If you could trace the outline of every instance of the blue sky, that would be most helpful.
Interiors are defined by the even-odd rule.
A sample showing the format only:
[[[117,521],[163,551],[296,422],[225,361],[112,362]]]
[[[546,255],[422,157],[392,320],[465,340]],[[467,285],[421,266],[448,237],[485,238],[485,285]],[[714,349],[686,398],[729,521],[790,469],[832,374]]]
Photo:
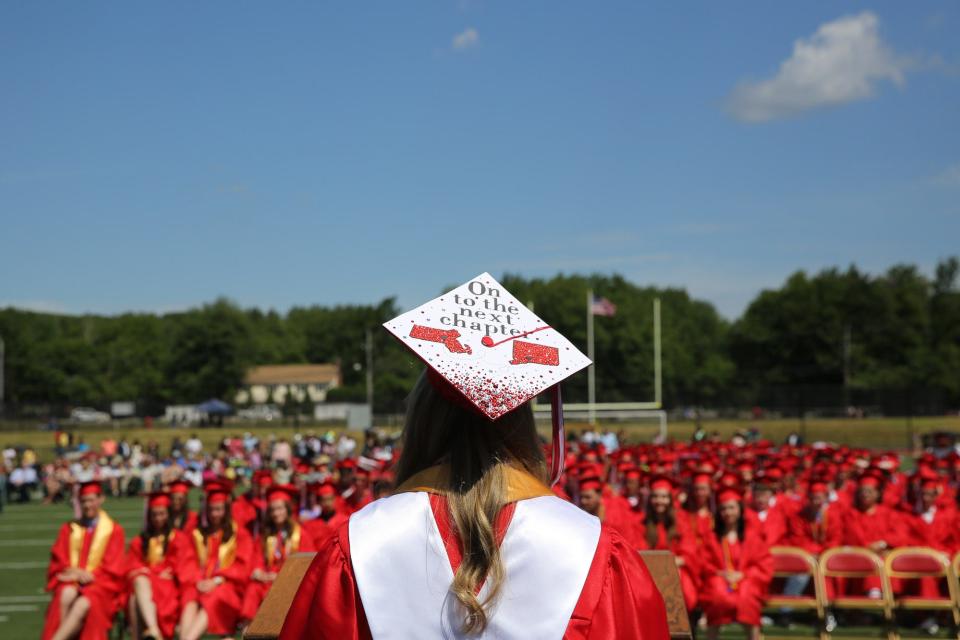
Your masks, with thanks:
[[[284,310],[293,305],[373,302],[393,295],[407,308],[483,271],[540,276],[562,273],[617,272],[640,284],[683,286],[733,319],[761,288],[778,286],[792,271],[855,264],[874,273],[902,261],[930,270],[938,259],[960,251],[960,5],[952,2],[657,3],[413,2],[2,3],[0,14],[0,304],[77,313],[183,309],[225,295],[245,305]]]

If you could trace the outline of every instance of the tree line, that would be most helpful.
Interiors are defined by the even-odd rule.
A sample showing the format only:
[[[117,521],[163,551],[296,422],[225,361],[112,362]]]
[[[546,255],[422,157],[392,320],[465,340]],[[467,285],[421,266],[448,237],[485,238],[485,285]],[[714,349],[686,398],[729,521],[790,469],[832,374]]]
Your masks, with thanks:
[[[586,351],[586,292],[589,288],[617,304],[616,316],[595,318],[598,401],[606,402],[651,400],[654,394],[652,300],[662,299],[663,390],[665,406],[747,406],[799,401],[813,406],[824,401],[824,388],[832,401],[852,402],[893,390],[942,409],[960,407],[960,261],[955,257],[941,261],[930,278],[914,265],[898,265],[877,276],[853,267],[792,274],[780,288],[760,292],[736,321],[726,321],[710,303],[691,298],[684,289],[640,287],[618,275],[559,275],[545,280],[506,274],[501,283],[582,349]],[[259,364],[339,362],[344,386],[331,392],[328,400],[363,401],[365,397],[365,334],[371,328],[373,337],[375,408],[377,412],[398,412],[422,365],[379,326],[402,311],[391,297],[370,305],[293,307],[286,313],[241,308],[225,298],[183,313],[68,316],[6,308],[0,311],[0,335],[6,343],[6,405],[12,412],[55,412],[81,404],[105,408],[114,400],[134,400],[142,414],[160,414],[166,404],[192,403],[215,397],[231,400],[248,367]],[[564,394],[569,401],[586,399],[586,375],[582,372],[565,383]]]

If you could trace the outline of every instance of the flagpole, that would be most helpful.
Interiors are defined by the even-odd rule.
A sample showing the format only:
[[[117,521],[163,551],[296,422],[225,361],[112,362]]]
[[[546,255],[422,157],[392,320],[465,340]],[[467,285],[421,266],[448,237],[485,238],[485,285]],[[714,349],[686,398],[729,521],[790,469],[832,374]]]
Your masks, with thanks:
[[[588,368],[588,406],[589,404],[588,416],[589,424],[593,425],[596,421],[595,412],[596,391],[595,386],[595,370],[596,366],[594,358],[594,335],[593,300],[593,289],[588,289],[586,294],[587,328],[587,341],[588,357],[591,361],[591,365]]]
[[[662,408],[662,375],[661,352],[661,333],[660,310],[660,299],[655,297],[653,302],[654,324],[654,358],[655,390],[655,401],[658,408]]]

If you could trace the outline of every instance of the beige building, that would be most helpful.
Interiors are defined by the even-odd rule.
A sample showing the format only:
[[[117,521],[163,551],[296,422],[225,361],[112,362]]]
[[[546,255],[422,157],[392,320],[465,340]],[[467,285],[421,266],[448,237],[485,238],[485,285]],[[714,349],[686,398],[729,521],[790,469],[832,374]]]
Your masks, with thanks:
[[[325,402],[328,389],[340,386],[341,380],[338,364],[318,364],[266,365],[252,368],[247,371],[243,386],[236,394],[235,399],[236,404],[246,404],[285,403],[288,394],[301,403],[306,398],[313,402]]]

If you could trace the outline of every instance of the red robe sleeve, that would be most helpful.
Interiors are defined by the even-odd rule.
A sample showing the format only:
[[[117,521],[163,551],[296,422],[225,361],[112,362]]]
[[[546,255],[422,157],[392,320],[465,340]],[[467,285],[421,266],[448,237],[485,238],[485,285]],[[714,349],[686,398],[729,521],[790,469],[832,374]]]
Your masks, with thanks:
[[[69,522],[62,525],[56,540],[51,548],[51,555],[50,562],[48,566],[46,589],[48,591],[54,591],[60,582],[57,578],[57,574],[63,571],[70,566],[69,559],[69,548],[70,524]]]
[[[350,557],[348,528],[345,524],[323,542],[303,579],[288,613],[280,635],[280,640],[304,640],[309,639],[328,640],[371,640],[371,635],[353,573]]]
[[[620,533],[604,525],[586,581],[563,638],[570,640],[597,640],[617,637],[645,640],[667,640],[669,636],[665,606],[662,598],[638,553],[634,551]]]
[[[124,572],[128,580],[134,578],[136,574],[143,573],[148,568],[144,559],[142,549],[142,539],[139,535],[134,537],[131,541],[125,557]]]

